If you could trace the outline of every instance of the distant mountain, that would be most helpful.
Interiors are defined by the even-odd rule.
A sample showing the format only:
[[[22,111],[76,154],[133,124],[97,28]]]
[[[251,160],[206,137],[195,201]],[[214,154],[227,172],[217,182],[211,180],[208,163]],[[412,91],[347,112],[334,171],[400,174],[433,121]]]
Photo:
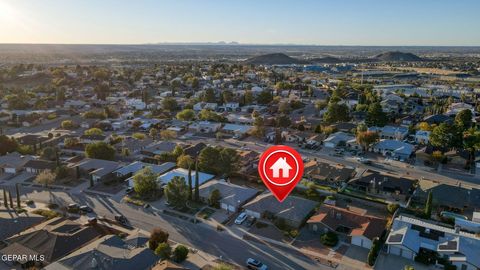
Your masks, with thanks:
[[[409,62],[419,61],[423,61],[423,59],[416,55],[411,53],[407,53],[396,51],[389,51],[391,52],[387,52],[376,55],[373,59],[384,62],[398,62],[402,61]]]
[[[262,65],[281,65],[302,64],[306,64],[310,62],[303,60],[291,57],[285,54],[281,53],[273,53],[271,54],[267,54],[253,57],[248,59],[243,62],[247,64]]]

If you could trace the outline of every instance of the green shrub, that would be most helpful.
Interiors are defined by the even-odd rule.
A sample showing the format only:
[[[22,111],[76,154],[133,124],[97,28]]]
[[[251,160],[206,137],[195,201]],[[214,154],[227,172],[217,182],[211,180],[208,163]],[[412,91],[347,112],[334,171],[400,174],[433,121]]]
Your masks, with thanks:
[[[160,258],[164,260],[165,259],[169,259],[171,255],[171,248],[168,243],[160,243],[155,250],[155,254],[159,256]]]
[[[399,208],[399,204],[395,203],[391,203],[387,205],[387,211],[391,214],[393,215],[398,208]]]
[[[60,214],[54,211],[46,209],[37,209],[32,212],[33,213],[39,215],[40,215],[47,218],[47,219],[51,219],[60,216]]]
[[[328,232],[324,234],[323,234],[320,239],[321,243],[324,245],[332,247],[336,245],[338,242],[338,237],[336,233],[332,232]]]
[[[173,253],[173,257],[174,261],[179,263],[184,261],[187,257],[189,252],[188,248],[183,245],[179,245],[174,249]]]

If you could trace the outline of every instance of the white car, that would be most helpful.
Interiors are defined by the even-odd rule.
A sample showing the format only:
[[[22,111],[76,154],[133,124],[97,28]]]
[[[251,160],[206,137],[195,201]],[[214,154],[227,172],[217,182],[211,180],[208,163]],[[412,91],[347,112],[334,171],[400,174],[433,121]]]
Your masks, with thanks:
[[[235,224],[239,225],[243,223],[247,218],[247,214],[244,212],[243,212],[236,218],[235,223]]]
[[[252,258],[248,258],[246,262],[246,265],[248,269],[261,270],[266,270],[269,268],[266,265],[259,261]]]

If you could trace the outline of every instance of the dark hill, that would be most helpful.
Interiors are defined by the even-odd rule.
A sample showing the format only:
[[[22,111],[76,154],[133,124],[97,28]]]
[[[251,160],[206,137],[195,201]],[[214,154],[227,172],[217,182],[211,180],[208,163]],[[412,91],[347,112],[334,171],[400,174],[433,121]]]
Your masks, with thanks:
[[[246,60],[245,61],[246,64],[263,65],[282,65],[301,64],[305,64],[309,63],[307,61],[291,57],[285,54],[281,53],[273,53],[271,54],[267,54],[253,57]]]
[[[387,52],[379,54],[374,57],[374,59],[378,61],[391,62],[406,61],[404,62],[423,61],[423,59],[416,55],[411,53],[407,53],[396,51],[392,51],[394,52]]]
[[[338,58],[330,56],[325,56],[327,57],[313,58],[308,60],[313,63],[324,64],[335,64],[345,62],[345,60],[342,60]]]

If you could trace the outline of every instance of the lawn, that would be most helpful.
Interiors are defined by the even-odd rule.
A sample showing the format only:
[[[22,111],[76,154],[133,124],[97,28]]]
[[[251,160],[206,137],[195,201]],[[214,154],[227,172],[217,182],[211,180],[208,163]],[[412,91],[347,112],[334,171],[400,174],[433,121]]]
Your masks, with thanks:
[[[364,193],[358,192],[347,188],[340,192],[340,194],[342,194],[354,197],[366,200],[380,203],[385,204],[386,204],[386,202],[385,200],[380,198],[367,195]]]

